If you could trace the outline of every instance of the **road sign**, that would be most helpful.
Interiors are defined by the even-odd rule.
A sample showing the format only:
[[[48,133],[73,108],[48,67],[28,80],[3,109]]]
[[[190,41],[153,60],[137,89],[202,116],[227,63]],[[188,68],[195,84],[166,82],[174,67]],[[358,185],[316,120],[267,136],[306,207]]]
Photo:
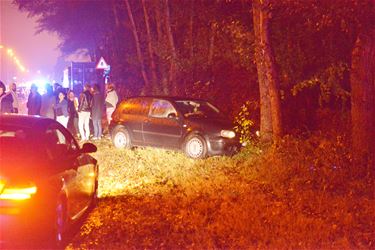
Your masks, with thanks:
[[[96,67],[96,69],[106,69],[108,68],[108,64],[106,62],[103,57],[101,57]]]

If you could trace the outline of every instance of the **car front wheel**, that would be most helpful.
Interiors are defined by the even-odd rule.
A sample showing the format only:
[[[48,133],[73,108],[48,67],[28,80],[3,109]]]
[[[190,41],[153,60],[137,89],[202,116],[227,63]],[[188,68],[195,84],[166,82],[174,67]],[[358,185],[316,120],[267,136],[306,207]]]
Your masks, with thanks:
[[[191,158],[197,159],[201,159],[206,157],[207,155],[207,146],[205,141],[204,138],[199,135],[191,135],[193,136],[189,136],[185,141],[184,146],[184,151],[187,156]]]
[[[119,127],[114,130],[112,138],[113,145],[117,148],[123,149],[124,148],[130,148],[131,146],[130,137],[128,132],[126,128],[122,127]]]

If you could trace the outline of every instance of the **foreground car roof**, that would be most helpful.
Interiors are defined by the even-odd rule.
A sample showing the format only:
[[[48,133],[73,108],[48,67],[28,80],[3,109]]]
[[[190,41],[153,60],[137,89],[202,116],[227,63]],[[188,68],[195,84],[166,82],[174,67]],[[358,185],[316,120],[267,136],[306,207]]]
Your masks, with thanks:
[[[48,118],[36,116],[21,115],[15,114],[4,114],[0,115],[0,126],[3,125],[9,125],[26,127],[31,128],[36,126],[40,124],[47,124],[54,120],[52,120]]]

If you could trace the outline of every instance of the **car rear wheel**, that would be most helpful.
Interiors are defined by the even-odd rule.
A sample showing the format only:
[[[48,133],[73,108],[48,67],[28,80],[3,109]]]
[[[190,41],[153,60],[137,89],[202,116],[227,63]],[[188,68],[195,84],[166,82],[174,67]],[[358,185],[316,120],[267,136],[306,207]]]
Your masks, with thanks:
[[[117,148],[121,148],[120,149],[124,148],[126,149],[131,147],[131,143],[129,134],[127,129],[123,127],[119,127],[114,130],[112,138],[113,145]]]
[[[205,158],[207,155],[207,146],[205,141],[204,138],[198,135],[191,135],[193,136],[189,136],[185,141],[184,146],[184,151],[187,156],[191,158],[198,159]]]

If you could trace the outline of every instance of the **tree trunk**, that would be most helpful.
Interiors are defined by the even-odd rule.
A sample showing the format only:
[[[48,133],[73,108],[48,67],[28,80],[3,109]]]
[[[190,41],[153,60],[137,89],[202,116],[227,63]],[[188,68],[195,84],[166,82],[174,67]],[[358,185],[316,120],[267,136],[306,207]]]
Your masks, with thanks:
[[[255,59],[257,67],[258,80],[259,84],[260,100],[260,137],[261,141],[266,143],[272,141],[272,124],[271,109],[269,93],[269,85],[266,77],[264,57],[264,44],[262,43],[261,30],[262,26],[261,19],[261,15],[260,4],[259,0],[254,0],[252,8],[253,12],[253,26],[255,38]]]
[[[141,73],[144,80],[144,84],[143,92],[148,89],[149,85],[149,82],[145,68],[144,61],[141,49],[141,45],[139,39],[136,26],[135,23],[130,5],[128,0],[125,0],[125,1],[127,8],[128,15],[131,23],[131,27],[135,42],[137,55],[141,68]]]
[[[189,57],[190,61],[192,61],[194,57],[194,39],[193,35],[194,29],[194,0],[191,0],[190,12],[189,29],[189,40],[190,44]]]
[[[195,16],[194,9],[194,1],[196,0],[191,0],[190,11],[189,26],[189,30],[188,34],[189,38],[189,60],[191,67],[191,75],[190,80],[191,82],[195,82],[196,76],[196,65],[194,55],[194,14]]]
[[[156,89],[157,91],[158,89],[157,77],[156,70],[156,66],[154,58],[154,50],[153,50],[151,34],[149,23],[149,18],[146,7],[145,0],[142,0],[142,4],[144,15],[146,27],[147,37],[148,48],[150,59],[151,70],[152,82],[151,91],[152,89],[154,93]]]
[[[214,60],[215,44],[216,23],[216,21],[215,20],[211,23],[210,28],[210,33],[208,47],[207,67],[208,77],[208,81],[212,81],[213,77],[213,64]]]
[[[177,70],[177,56],[174,39],[173,36],[171,26],[170,19],[169,0],[165,0],[165,14],[166,20],[165,22],[168,40],[169,40],[169,44],[171,53],[171,59],[170,70],[169,85],[171,88],[170,92],[174,95],[178,94],[177,93],[177,85],[176,87],[177,81],[176,83],[177,77],[176,78]]]
[[[375,159],[375,27],[373,27],[359,35],[352,53],[351,79],[351,105],[353,156],[354,164],[364,164],[371,167],[374,171]]]
[[[281,114],[281,104],[279,90],[279,81],[278,74],[276,68],[276,63],[273,48],[271,44],[270,31],[270,20],[269,9],[267,12],[267,8],[269,8],[269,0],[264,0],[263,3],[264,8],[261,9],[260,14],[260,26],[261,44],[264,44],[264,49],[263,47],[264,54],[266,78],[268,82],[271,109],[272,127],[273,142],[278,142],[283,133]]]
[[[157,46],[160,50],[165,41],[164,40],[165,36],[162,29],[163,25],[163,20],[161,16],[160,9],[163,5],[162,1],[155,0],[154,3],[155,19],[157,34]],[[159,63],[158,63],[160,75],[161,80],[160,81],[162,94],[167,95],[169,94],[168,82],[168,78],[167,76],[165,67],[163,62]]]

